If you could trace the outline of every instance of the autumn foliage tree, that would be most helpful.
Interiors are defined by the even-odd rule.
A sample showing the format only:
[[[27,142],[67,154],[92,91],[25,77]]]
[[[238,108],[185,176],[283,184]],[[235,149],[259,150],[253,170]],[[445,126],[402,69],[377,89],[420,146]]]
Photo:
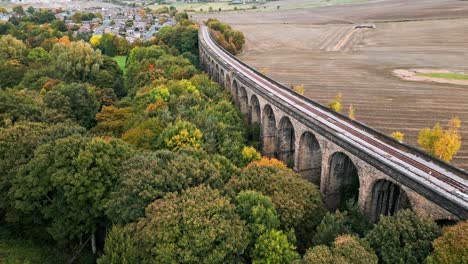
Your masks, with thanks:
[[[177,153],[165,150],[156,152],[138,155],[123,163],[121,170],[121,176],[119,182],[115,187],[111,194],[111,198],[106,205],[106,211],[109,218],[115,223],[125,224],[135,220],[144,215],[144,210],[146,206],[155,200],[161,198],[166,194],[170,192],[179,192],[188,188],[204,184],[214,188],[221,188],[230,176],[236,172],[236,168],[227,160],[219,156],[211,156],[202,151],[180,151]]]
[[[277,210],[280,219],[281,227],[286,230],[294,229],[298,240],[298,246],[304,248],[311,243],[311,234],[319,223],[325,211],[321,200],[321,196],[316,186],[305,180],[299,175],[290,169],[285,167],[268,164],[262,166],[262,159],[246,167],[240,175],[231,178],[224,188],[229,194],[234,195],[239,192],[246,190],[254,190],[270,197]]]
[[[335,99],[331,101],[328,105],[329,108],[336,112],[341,112],[342,108],[342,95],[340,92],[335,98]]]
[[[404,134],[402,132],[396,131],[397,132],[392,132],[390,136],[396,140],[401,142],[402,141],[404,140]]]
[[[302,264],[334,264],[338,263],[359,264],[378,264],[378,259],[376,255],[370,247],[367,242],[355,236],[347,235],[341,235],[343,236],[338,236],[330,247],[323,245],[321,245],[308,249],[303,258]]]
[[[381,263],[405,263],[412,264],[421,263],[431,251],[432,247],[431,243],[440,233],[439,227],[431,220],[424,220],[420,218],[414,213],[409,210],[400,210],[393,216],[382,216],[380,220],[370,232],[365,237],[378,256]]]
[[[104,106],[99,113],[96,114],[96,118],[97,124],[92,130],[96,134],[104,136],[112,136],[119,137],[122,135],[129,120],[133,115],[131,108],[127,107],[122,108],[118,108],[114,106]]]
[[[274,264],[290,263],[295,260],[300,258],[300,255],[297,253],[296,248],[293,243],[288,240],[288,237],[283,231],[279,230],[271,229],[266,232],[259,237],[257,241],[253,250],[252,257],[252,263],[255,264],[269,263]]]
[[[239,53],[242,49],[245,42],[245,38],[242,32],[234,30],[227,24],[221,22],[216,19],[211,18],[207,20],[206,24],[212,31],[213,36],[217,43],[221,45],[225,49],[234,55]]]
[[[136,224],[130,226],[131,237],[135,240],[138,246],[139,263],[150,263],[156,260],[161,263],[172,263],[175,259],[179,263],[236,263],[240,261],[245,249],[247,240],[245,224],[235,212],[235,206],[218,191],[205,186],[200,186],[185,190],[181,194],[169,193],[162,199],[156,200],[146,208],[145,217],[140,219]],[[119,252],[121,248],[117,247],[106,251],[110,252]]]
[[[60,43],[54,45],[50,53],[51,64],[54,69],[55,74],[61,79],[65,79],[68,81],[87,81],[94,75],[98,73],[100,67],[103,63],[101,52],[99,50],[95,51],[91,46],[91,45],[82,41],[77,42],[73,42],[69,45]]]
[[[158,140],[160,147],[171,150],[177,150],[181,148],[185,148],[189,147],[194,148],[201,148],[203,141],[202,142],[203,135],[201,131],[197,127],[191,123],[186,121],[179,120],[174,123],[166,127],[161,133]]]
[[[468,263],[468,221],[462,221],[457,224],[453,226],[446,227],[443,231],[443,235],[432,242],[434,250],[432,254],[427,258],[426,262],[429,264],[459,264]]]
[[[97,138],[91,139],[86,137],[75,135],[48,143],[39,147],[34,154],[34,158],[20,168],[8,194],[15,198],[15,208],[30,216],[39,217],[35,220],[45,226],[52,237],[59,241],[64,241],[95,233],[104,215],[104,206],[113,183],[118,177],[118,165],[132,156],[132,149],[117,139],[108,141]]]
[[[448,161],[452,160],[453,156],[457,153],[461,146],[461,137],[459,131],[461,124],[461,120],[457,117],[455,117],[450,120],[448,124],[447,129],[443,130],[438,122],[433,128],[425,128],[420,131],[418,138],[418,142],[423,149],[430,154],[443,160]]]

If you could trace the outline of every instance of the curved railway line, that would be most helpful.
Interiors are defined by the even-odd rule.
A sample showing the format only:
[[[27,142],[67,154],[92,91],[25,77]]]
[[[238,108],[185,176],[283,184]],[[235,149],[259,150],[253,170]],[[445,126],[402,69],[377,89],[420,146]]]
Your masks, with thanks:
[[[395,146],[397,143],[392,144],[381,140],[378,135],[374,135],[368,131],[363,130],[345,118],[315,106],[300,96],[297,95],[289,89],[276,82],[269,80],[225,51],[212,39],[206,26],[201,25],[201,39],[208,47],[214,55],[221,59],[223,63],[228,65],[238,74],[250,80],[264,90],[265,94],[270,94],[280,99],[294,111],[313,120],[322,126],[332,131],[336,136],[341,138],[354,146],[404,174],[412,178],[419,183],[430,188],[463,207],[468,211],[468,174],[461,171],[455,173],[444,168],[433,162],[424,159],[412,153],[403,151]]]

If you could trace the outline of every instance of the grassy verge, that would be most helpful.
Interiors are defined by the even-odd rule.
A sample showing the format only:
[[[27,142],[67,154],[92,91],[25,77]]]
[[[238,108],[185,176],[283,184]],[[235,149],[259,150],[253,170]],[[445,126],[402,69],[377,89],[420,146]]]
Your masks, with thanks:
[[[126,70],[126,56],[116,56],[112,58],[117,62],[119,66],[123,71],[125,74]]]
[[[468,75],[463,74],[449,73],[418,73],[417,76],[424,76],[428,77],[439,78],[455,80],[468,80]]]

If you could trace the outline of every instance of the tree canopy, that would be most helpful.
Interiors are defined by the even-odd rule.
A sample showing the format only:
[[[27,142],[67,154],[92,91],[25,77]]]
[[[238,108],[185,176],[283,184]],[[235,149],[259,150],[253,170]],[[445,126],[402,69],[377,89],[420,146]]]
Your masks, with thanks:
[[[438,227],[432,220],[425,220],[421,219],[412,212],[408,210],[399,210],[394,217],[384,215],[371,231],[366,235],[366,239],[374,250],[382,263],[421,263],[430,253],[432,248],[431,243],[441,233]]]
[[[15,200],[15,208],[27,214],[40,214],[44,220],[42,224],[46,226],[49,233],[57,240],[77,239],[80,235],[91,234],[95,231],[103,216],[104,206],[113,183],[118,177],[118,164],[132,156],[133,150],[118,140],[112,140],[108,141],[97,138],[92,139],[78,135],[74,135],[45,144],[37,148],[32,159],[18,170],[18,174],[12,182],[10,194]]]
[[[136,224],[129,227],[132,237],[139,246],[138,257],[142,263],[150,263],[156,260],[161,263],[173,263],[175,259],[179,263],[230,263],[239,261],[245,249],[247,238],[244,223],[235,212],[235,207],[218,191],[205,186],[199,186],[185,190],[181,194],[169,193],[162,199],[156,200],[146,208],[145,217],[140,219]],[[121,246],[107,250],[115,254],[120,254]]]

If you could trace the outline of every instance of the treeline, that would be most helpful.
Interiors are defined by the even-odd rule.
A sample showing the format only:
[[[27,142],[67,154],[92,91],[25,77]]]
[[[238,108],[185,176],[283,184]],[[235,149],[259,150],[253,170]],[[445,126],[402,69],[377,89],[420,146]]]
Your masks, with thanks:
[[[232,101],[230,95],[198,69],[197,25],[181,15],[177,26],[158,33],[154,41],[132,49],[128,57],[125,75],[113,60],[82,40],[54,44],[49,52],[40,48],[32,48],[12,36],[1,36],[0,61],[12,76],[2,71],[0,97],[0,194],[0,226],[7,229],[10,237],[26,239],[57,248],[66,255],[55,263],[63,263],[72,259],[82,263],[308,263],[465,263],[467,259],[467,222],[442,230],[433,221],[420,219],[411,211],[401,211],[395,216],[384,217],[375,225],[368,222],[352,201],[340,211],[328,212],[323,205],[319,189],[279,161],[262,158],[246,139],[248,130]],[[26,261],[23,255],[8,261]],[[93,250],[95,258],[79,258],[84,255],[90,256]]]
[[[216,19],[211,18],[206,21],[206,25],[211,29],[211,33],[216,42],[222,46],[226,50],[231,53],[235,55],[241,52],[245,41],[245,37],[241,31],[233,30],[230,25],[221,22]]]

